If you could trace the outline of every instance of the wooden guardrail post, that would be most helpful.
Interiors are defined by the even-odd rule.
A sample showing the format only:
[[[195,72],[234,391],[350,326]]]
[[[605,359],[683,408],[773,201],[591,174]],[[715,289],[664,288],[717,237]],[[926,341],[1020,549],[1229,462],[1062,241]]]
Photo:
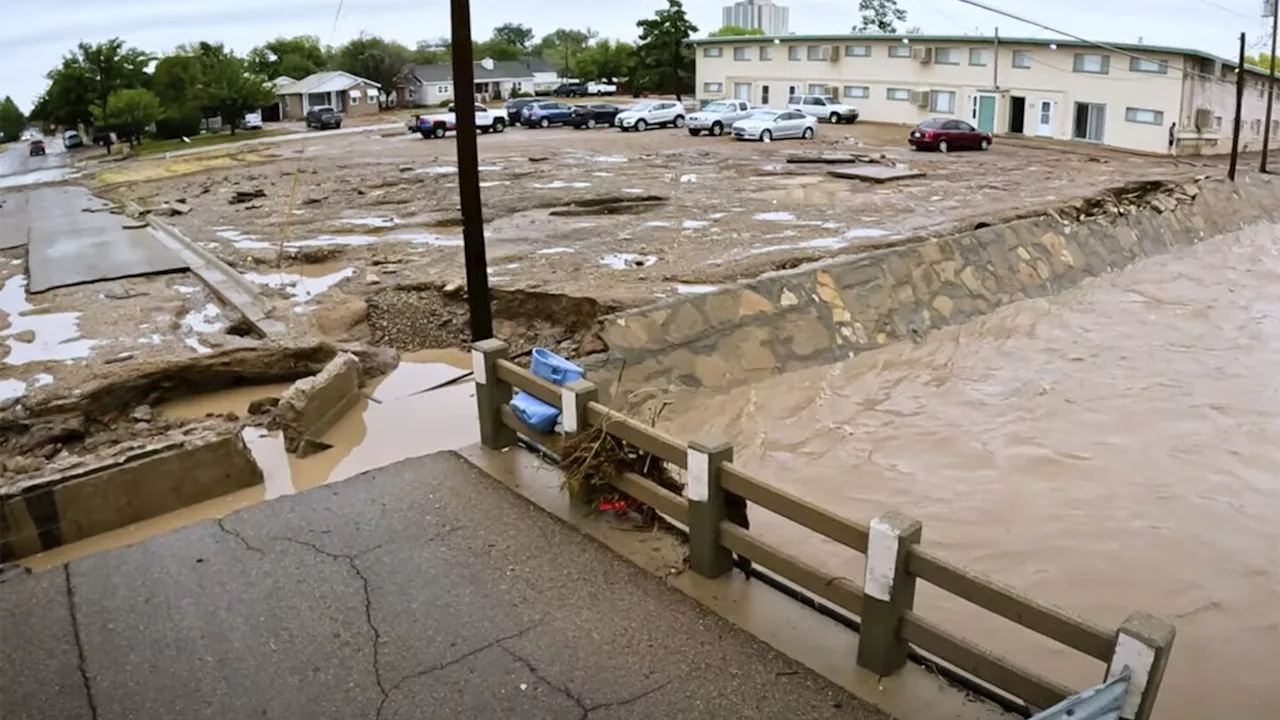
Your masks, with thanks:
[[[498,361],[508,359],[509,346],[504,342],[492,338],[472,343],[473,370],[476,388],[476,395],[482,445],[487,448],[499,450],[515,445],[518,439],[515,431],[504,424],[501,417],[501,408],[511,400],[512,390],[510,384],[499,379],[497,371]]]
[[[1130,677],[1119,717],[1123,720],[1149,720],[1153,715],[1153,708],[1176,633],[1176,627],[1166,620],[1146,613],[1137,612],[1129,616],[1117,631],[1113,655],[1108,667],[1106,680],[1110,681],[1125,668],[1129,667]]]
[[[888,511],[872,520],[869,529],[860,635],[857,657],[857,664],[881,676],[891,675],[907,661],[908,645],[902,633],[903,612],[913,609],[916,581],[907,570],[907,556],[910,546],[919,542],[922,534],[922,522],[894,511]]]
[[[733,447],[727,443],[703,442],[695,441],[688,444],[686,496],[689,502],[688,518],[690,551],[689,567],[703,577],[717,578],[732,570],[732,553],[721,544],[719,529],[721,521],[725,520],[727,515],[724,492],[720,480],[720,465],[733,460]]]
[[[599,391],[595,384],[580,378],[561,387],[561,419],[566,443],[588,430],[590,426],[587,419],[588,403],[598,401]],[[571,498],[572,502],[582,503],[587,501],[587,486],[585,482],[581,482],[576,485],[576,491]]]

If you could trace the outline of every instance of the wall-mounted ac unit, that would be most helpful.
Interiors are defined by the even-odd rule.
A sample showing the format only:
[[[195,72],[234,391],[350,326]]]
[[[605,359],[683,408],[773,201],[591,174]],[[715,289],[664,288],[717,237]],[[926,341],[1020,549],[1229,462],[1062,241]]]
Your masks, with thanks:
[[[1196,111],[1194,121],[1196,129],[1201,131],[1213,129],[1214,119],[1214,111],[1210,108],[1198,108]]]
[[[841,46],[837,45],[830,45],[829,60],[834,62],[839,60],[841,57]]]
[[[912,49],[912,58],[922,64],[927,64],[932,62],[933,56],[933,47],[916,47]]]
[[[910,94],[910,99],[911,103],[919,107],[928,107],[930,103],[930,91],[919,91],[913,90]]]

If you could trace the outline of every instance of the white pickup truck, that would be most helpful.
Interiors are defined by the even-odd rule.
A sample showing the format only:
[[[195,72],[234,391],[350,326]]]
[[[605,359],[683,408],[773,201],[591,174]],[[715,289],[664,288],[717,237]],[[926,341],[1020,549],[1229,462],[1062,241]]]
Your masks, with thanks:
[[[445,112],[441,113],[418,115],[417,129],[423,138],[444,138],[448,132],[457,130],[456,106],[450,105]],[[506,122],[505,114],[495,114],[488,108],[484,106],[475,106],[476,127],[482,133],[500,133],[505,130]]]
[[[700,110],[686,117],[686,125],[691,136],[698,136],[704,131],[713,136],[720,136],[727,128],[731,128],[734,123],[747,117],[751,114],[752,108],[748,101],[732,99],[712,101]]]
[[[586,85],[586,93],[589,95],[601,96],[606,95],[614,95],[617,91],[617,85],[612,83],[598,82],[588,82]]]

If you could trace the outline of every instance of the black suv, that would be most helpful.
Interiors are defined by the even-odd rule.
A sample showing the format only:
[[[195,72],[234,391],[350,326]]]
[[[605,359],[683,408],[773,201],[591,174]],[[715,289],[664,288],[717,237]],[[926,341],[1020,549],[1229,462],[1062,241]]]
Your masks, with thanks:
[[[560,85],[553,91],[553,95],[557,97],[587,97],[587,85],[583,83],[569,83]]]
[[[333,108],[326,106],[312,108],[306,115],[306,127],[311,128],[316,128],[321,130],[329,128],[340,128],[342,123],[342,115]]]

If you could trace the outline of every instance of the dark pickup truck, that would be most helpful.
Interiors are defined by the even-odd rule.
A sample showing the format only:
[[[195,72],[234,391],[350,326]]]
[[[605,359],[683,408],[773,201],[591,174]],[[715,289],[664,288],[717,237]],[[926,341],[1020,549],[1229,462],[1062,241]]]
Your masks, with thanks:
[[[343,118],[341,114],[332,107],[323,106],[313,108],[307,112],[305,123],[307,128],[316,128],[322,130],[330,128],[340,128],[342,123]]]

